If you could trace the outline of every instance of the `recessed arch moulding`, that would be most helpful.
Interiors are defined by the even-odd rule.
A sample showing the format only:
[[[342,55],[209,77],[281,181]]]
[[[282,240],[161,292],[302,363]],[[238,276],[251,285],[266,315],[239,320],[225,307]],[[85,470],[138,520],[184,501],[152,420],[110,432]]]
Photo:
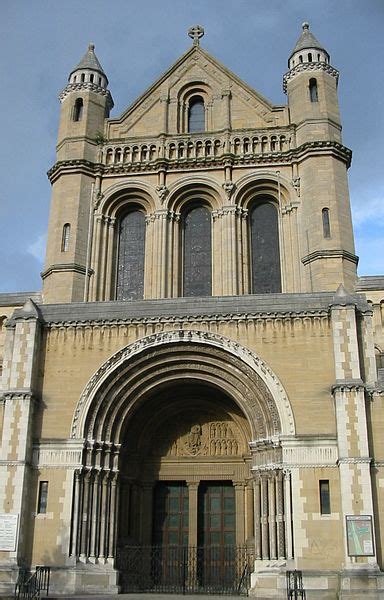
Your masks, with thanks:
[[[262,440],[278,441],[280,436],[293,436],[295,432],[293,412],[285,390],[277,377],[265,362],[254,353],[243,346],[223,336],[206,332],[186,330],[177,330],[172,332],[163,332],[143,338],[118,351],[105,362],[88,382],[77,405],[72,424],[71,437],[84,440],[87,446],[100,445],[112,448],[117,453],[124,440],[127,424],[149,397],[155,398],[156,391],[178,383],[203,383],[222,392],[234,401],[247,419],[253,441]]]

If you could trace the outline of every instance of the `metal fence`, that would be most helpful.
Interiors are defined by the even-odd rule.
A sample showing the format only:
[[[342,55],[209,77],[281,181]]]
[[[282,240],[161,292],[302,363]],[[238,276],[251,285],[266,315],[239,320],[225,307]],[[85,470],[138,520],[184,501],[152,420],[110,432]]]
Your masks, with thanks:
[[[121,548],[118,554],[118,566],[120,573],[120,583],[123,592],[147,592],[189,594],[213,594],[248,595],[250,572],[253,567],[251,558],[245,546],[218,546],[202,547],[180,546],[128,546]]]

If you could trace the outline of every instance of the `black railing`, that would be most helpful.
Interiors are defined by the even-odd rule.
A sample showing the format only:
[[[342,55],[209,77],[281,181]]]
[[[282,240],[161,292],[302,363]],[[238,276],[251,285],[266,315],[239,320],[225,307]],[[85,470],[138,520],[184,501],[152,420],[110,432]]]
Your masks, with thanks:
[[[33,600],[41,597],[41,592],[45,592],[47,596],[49,592],[50,578],[50,567],[41,566],[37,566],[35,571],[32,575],[28,570],[21,570],[15,588],[15,598],[18,600]]]
[[[245,546],[218,546],[202,547],[180,546],[127,546],[119,550],[118,557],[118,566],[120,573],[120,584],[124,593],[137,592],[154,592],[158,593],[247,595],[249,587],[249,579],[252,566],[250,557]]]
[[[306,599],[306,594],[303,586],[302,577],[302,571],[296,570],[286,572],[287,590],[287,599],[293,599],[297,600],[299,598]]]

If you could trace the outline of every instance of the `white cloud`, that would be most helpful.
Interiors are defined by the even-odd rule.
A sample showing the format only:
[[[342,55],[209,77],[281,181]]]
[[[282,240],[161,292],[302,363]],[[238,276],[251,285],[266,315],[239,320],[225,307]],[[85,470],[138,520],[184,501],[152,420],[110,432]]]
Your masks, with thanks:
[[[356,227],[358,227],[370,221],[375,222],[375,224],[379,224],[381,218],[384,224],[384,193],[381,195],[375,195],[368,199],[360,198],[359,201],[354,201],[352,204],[353,221]]]
[[[27,252],[30,254],[40,262],[43,262],[45,257],[46,239],[46,234],[41,234],[34,242],[27,247]]]

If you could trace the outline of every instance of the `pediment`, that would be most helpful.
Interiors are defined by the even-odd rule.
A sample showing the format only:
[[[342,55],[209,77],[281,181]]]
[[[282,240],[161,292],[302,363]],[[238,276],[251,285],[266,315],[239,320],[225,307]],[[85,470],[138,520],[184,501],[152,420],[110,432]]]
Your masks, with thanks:
[[[202,87],[205,91],[212,115],[209,130],[219,130],[225,128],[224,118],[225,104],[230,97],[232,124],[232,129],[265,128],[285,124],[285,107],[276,107],[225,67],[208,53],[199,47],[192,47],[118,118],[110,119],[108,123],[108,139],[119,139],[146,136],[156,137],[167,128],[169,134],[183,133],[180,123],[180,105],[184,103],[185,90]]]

